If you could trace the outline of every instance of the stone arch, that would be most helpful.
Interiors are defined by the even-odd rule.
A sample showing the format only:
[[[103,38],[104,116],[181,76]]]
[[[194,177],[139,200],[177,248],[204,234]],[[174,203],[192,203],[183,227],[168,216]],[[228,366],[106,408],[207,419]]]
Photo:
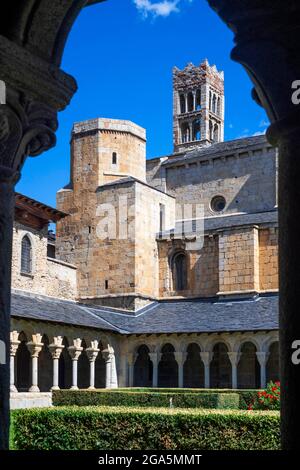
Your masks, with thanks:
[[[217,102],[217,113],[220,117],[221,115],[221,99],[222,98],[218,97]]]
[[[78,359],[78,388],[81,389],[86,389],[89,387],[90,381],[90,366],[88,357],[86,351],[87,345],[85,339],[83,339],[81,345],[83,349]]]
[[[184,143],[189,142],[191,137],[190,134],[190,130],[189,123],[183,123],[181,126],[181,139],[182,143]]]
[[[186,352],[187,356],[183,368],[183,386],[186,388],[200,388],[204,387],[204,366],[200,356],[200,346],[196,343],[190,343],[187,347]]]
[[[30,274],[32,273],[33,269],[33,246],[32,241],[30,236],[27,233],[22,237],[21,242],[21,273]]]
[[[152,385],[153,369],[153,365],[150,359],[149,354],[150,351],[147,345],[143,344],[138,347],[137,352],[137,356],[134,365],[134,387],[151,387]]]
[[[256,345],[252,342],[248,341],[244,341],[240,347],[240,358],[237,367],[237,382],[238,388],[250,389],[253,388],[259,388],[260,384],[260,366],[256,354],[257,350]]]
[[[217,105],[217,98],[215,94],[214,93],[212,100],[212,109],[213,113],[215,113],[216,115]]]
[[[15,360],[15,381],[16,387],[19,392],[23,392],[28,391],[31,385],[31,356],[27,346],[28,339],[25,333],[22,331],[19,335],[19,339],[20,343],[17,350]]]
[[[194,100],[193,93],[191,92],[189,92],[187,97],[188,109],[187,111],[189,112],[194,111]]]
[[[210,119],[209,126],[209,138],[212,142],[214,139],[214,130],[212,121]]]
[[[68,340],[66,336],[64,336],[62,344],[64,345],[64,347],[60,355],[59,362],[59,388],[64,389],[68,389],[71,387],[72,383],[72,362],[71,357],[68,350],[69,344]]]
[[[196,92],[196,110],[200,110],[201,108],[201,91],[199,88]]]
[[[174,291],[182,291],[187,289],[187,280],[188,264],[187,255],[185,251],[181,250],[175,252],[172,257],[171,260],[172,282]]]
[[[213,353],[213,357],[210,366],[210,384],[211,388],[232,388],[232,378],[231,363],[229,359],[228,352],[229,350],[227,346],[224,342],[217,342],[213,347],[212,351]]]
[[[102,351],[105,349],[102,342],[100,340],[98,347],[100,350],[97,356],[95,363],[95,388],[105,388],[106,384],[106,363],[102,354]]]
[[[161,349],[161,358],[158,365],[158,387],[173,388],[178,386],[178,366],[177,362],[175,358],[175,349],[173,345],[167,342]]]
[[[201,139],[201,123],[200,119],[198,119],[193,121],[193,136],[192,140],[196,141],[200,141]]]
[[[53,363],[52,356],[49,349],[49,340],[48,336],[44,333],[42,340],[43,346],[39,354],[38,361],[38,385],[41,392],[49,392],[53,384]]]
[[[274,381],[279,381],[279,341],[275,341],[270,344],[269,349],[269,355],[266,366],[266,379],[267,383],[271,381],[276,382]]]
[[[179,97],[180,103],[180,110],[181,114],[185,113],[186,111],[185,99],[185,95],[184,94],[180,94],[180,99]]]
[[[215,124],[213,130],[213,141],[215,142],[219,142],[219,128],[218,124]]]

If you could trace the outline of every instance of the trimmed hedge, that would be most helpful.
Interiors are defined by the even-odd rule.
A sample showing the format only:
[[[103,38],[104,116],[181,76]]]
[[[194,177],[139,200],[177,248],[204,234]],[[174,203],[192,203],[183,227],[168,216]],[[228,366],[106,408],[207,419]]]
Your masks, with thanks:
[[[53,391],[52,401],[54,406],[65,406],[69,405],[86,406],[115,406],[138,407],[170,407],[172,401],[173,408],[202,408],[225,409],[238,409],[240,406],[240,397],[238,393],[232,393],[213,392],[189,393],[189,391],[182,393],[177,393],[177,389],[171,392],[165,391],[161,393],[149,391],[145,392],[135,391],[120,391],[117,389],[108,391],[106,390],[81,390],[77,391],[69,390],[61,390]]]
[[[12,414],[13,432],[12,436],[13,448],[17,450],[165,450],[279,450],[279,412],[212,410],[196,410],[144,409],[112,407],[59,407],[61,408],[13,410]]]

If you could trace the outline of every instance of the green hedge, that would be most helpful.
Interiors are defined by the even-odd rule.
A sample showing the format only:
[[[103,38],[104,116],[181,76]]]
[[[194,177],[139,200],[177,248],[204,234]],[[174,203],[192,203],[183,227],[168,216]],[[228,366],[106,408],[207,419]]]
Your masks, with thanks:
[[[275,450],[279,449],[279,412],[212,410],[193,410],[145,409],[108,407],[59,407],[61,408],[16,410],[12,412],[13,435],[12,433],[13,448],[17,450],[158,450],[164,449],[193,450]]]
[[[91,391],[87,390],[71,391],[73,390],[63,390],[53,391],[53,405],[58,406],[74,405],[81,406],[105,406],[148,407],[170,407],[171,399],[173,408],[203,408],[226,409],[238,409],[240,406],[240,395],[231,391],[231,393],[214,392],[188,393],[177,393],[177,389],[173,389],[172,393],[165,391],[161,393],[156,392],[128,391],[123,391],[116,390],[112,391],[100,390]]]

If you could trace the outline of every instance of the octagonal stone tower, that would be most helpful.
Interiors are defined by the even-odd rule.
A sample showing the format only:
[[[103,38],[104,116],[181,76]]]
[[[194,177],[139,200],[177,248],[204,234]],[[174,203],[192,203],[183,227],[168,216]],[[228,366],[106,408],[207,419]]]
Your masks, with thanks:
[[[174,66],[173,73],[173,131],[174,151],[179,152],[201,146],[209,145],[215,142],[222,142],[224,139],[224,73],[218,71],[215,65],[210,66],[206,58],[198,67],[190,63],[182,70]]]

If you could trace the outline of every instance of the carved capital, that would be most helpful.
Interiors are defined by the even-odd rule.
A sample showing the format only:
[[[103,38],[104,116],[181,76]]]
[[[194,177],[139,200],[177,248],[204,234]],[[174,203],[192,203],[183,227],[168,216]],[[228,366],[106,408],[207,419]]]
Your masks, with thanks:
[[[38,357],[41,350],[42,350],[43,344],[44,343],[36,343],[32,341],[33,342],[28,342],[27,345],[28,348],[32,358],[36,358]]]
[[[95,362],[96,359],[100,350],[101,349],[94,348],[90,347],[92,348],[87,348],[86,351],[87,356],[90,362]]]
[[[64,339],[60,336],[58,336],[53,338],[53,343],[49,345],[49,349],[53,359],[59,359],[60,356],[63,349],[64,349],[64,345],[62,344],[63,340]]]
[[[300,3],[296,0],[287,0],[283,2],[279,0],[243,0],[242,9],[240,0],[207,0],[211,6],[234,33],[236,46],[232,52],[232,59],[242,64],[250,77],[255,87],[252,95],[256,102],[264,107],[272,123],[285,120],[295,114],[299,117],[299,104],[296,106],[292,99],[293,91],[293,82],[300,79],[300,61],[299,50],[300,34],[299,27]],[[273,136],[271,143],[276,143]],[[292,120],[296,122],[296,116]]]
[[[83,350],[83,347],[81,347],[81,342],[83,341],[79,338],[73,340],[73,345],[67,348],[73,361],[77,361],[78,360],[80,355]]]
[[[27,156],[36,156],[53,147],[56,142],[55,132],[57,129],[57,115],[56,111],[44,104],[36,102],[28,98],[22,93],[15,92],[7,88],[7,100],[5,105],[0,105],[0,181],[7,182],[16,183],[20,176],[20,172]]]

